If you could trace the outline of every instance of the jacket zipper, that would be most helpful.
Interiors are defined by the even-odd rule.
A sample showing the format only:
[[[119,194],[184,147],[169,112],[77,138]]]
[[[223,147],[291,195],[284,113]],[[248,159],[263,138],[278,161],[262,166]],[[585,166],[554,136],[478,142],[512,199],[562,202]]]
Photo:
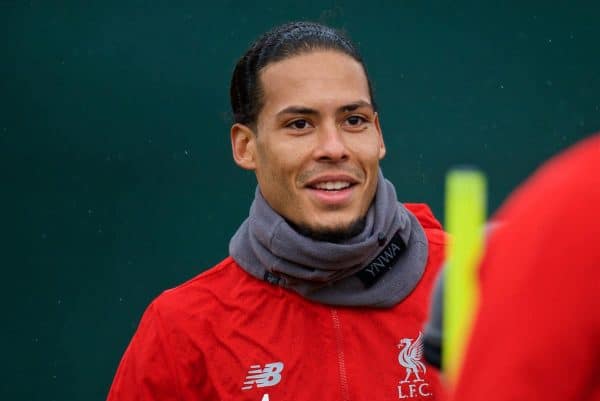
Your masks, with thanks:
[[[332,308],[331,313],[335,335],[338,367],[338,370],[340,378],[342,401],[349,401],[350,399],[348,385],[346,368],[345,361],[345,356],[343,346],[343,339],[341,327],[341,324],[338,313],[336,309]]]

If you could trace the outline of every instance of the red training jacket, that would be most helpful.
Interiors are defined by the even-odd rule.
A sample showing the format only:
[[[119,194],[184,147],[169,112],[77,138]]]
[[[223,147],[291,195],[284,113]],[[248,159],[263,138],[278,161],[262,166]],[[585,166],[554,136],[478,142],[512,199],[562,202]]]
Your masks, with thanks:
[[[176,288],[166,291],[153,301],[144,314],[138,328],[121,361],[108,396],[108,401],[150,400],[173,401],[348,401],[443,400],[442,387],[436,370],[425,363],[419,338],[427,313],[430,290],[443,259],[445,234],[427,206],[423,204],[407,204],[407,208],[420,220],[429,241],[429,257],[424,275],[410,295],[397,305],[388,309],[357,307],[332,307],[307,300],[293,292],[256,279],[241,269],[231,257]]]

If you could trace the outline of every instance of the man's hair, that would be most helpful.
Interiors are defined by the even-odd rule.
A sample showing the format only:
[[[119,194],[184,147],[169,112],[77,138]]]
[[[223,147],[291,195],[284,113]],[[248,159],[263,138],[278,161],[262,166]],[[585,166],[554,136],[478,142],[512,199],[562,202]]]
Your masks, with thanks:
[[[302,54],[317,50],[334,50],[347,55],[360,63],[366,76],[371,103],[375,109],[372,87],[365,65],[356,47],[350,40],[337,30],[327,26],[311,22],[292,22],[274,28],[261,36],[238,61],[233,72],[230,88],[230,98],[234,123],[239,123],[255,127],[258,116],[263,106],[263,92],[260,85],[259,72],[269,64]]]

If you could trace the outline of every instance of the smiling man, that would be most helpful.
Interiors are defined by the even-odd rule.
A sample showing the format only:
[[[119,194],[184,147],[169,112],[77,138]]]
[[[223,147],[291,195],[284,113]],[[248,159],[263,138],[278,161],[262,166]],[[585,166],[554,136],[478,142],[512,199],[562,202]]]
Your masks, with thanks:
[[[378,115],[366,69],[354,45],[338,32],[323,25],[301,22],[279,26],[258,39],[238,62],[233,73],[230,90],[234,121],[230,134],[234,161],[241,167],[255,172],[258,184],[250,212],[230,242],[230,257],[179,287],[163,292],[148,308],[119,366],[108,400],[353,400],[442,399],[442,391],[437,371],[422,360],[422,338],[420,330],[426,317],[428,295],[443,257],[444,233],[426,204],[400,204],[392,183],[385,179],[378,165],[386,152]]]
[[[241,167],[255,170],[261,194],[271,207],[299,230],[313,237],[338,239],[349,238],[363,229],[366,213],[374,196],[378,179],[378,162],[386,154],[377,114],[371,102],[368,85],[362,65],[343,53],[317,49],[309,53],[302,54],[265,66],[260,74],[263,104],[256,122],[250,126],[238,123],[231,128],[234,158]]]

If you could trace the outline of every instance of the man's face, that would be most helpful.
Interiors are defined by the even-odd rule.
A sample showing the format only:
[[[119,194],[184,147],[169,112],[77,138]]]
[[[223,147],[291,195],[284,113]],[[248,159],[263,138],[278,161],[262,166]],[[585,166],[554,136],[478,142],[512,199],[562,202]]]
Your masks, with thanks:
[[[261,193],[273,209],[296,226],[314,233],[341,233],[348,230],[364,217],[373,199],[377,184],[379,160],[386,154],[377,114],[372,109],[366,76],[361,65],[349,56],[336,51],[314,51],[267,65],[260,74],[264,105],[258,117],[256,133],[244,126],[232,126],[232,142],[235,160],[241,166],[255,171]]]

